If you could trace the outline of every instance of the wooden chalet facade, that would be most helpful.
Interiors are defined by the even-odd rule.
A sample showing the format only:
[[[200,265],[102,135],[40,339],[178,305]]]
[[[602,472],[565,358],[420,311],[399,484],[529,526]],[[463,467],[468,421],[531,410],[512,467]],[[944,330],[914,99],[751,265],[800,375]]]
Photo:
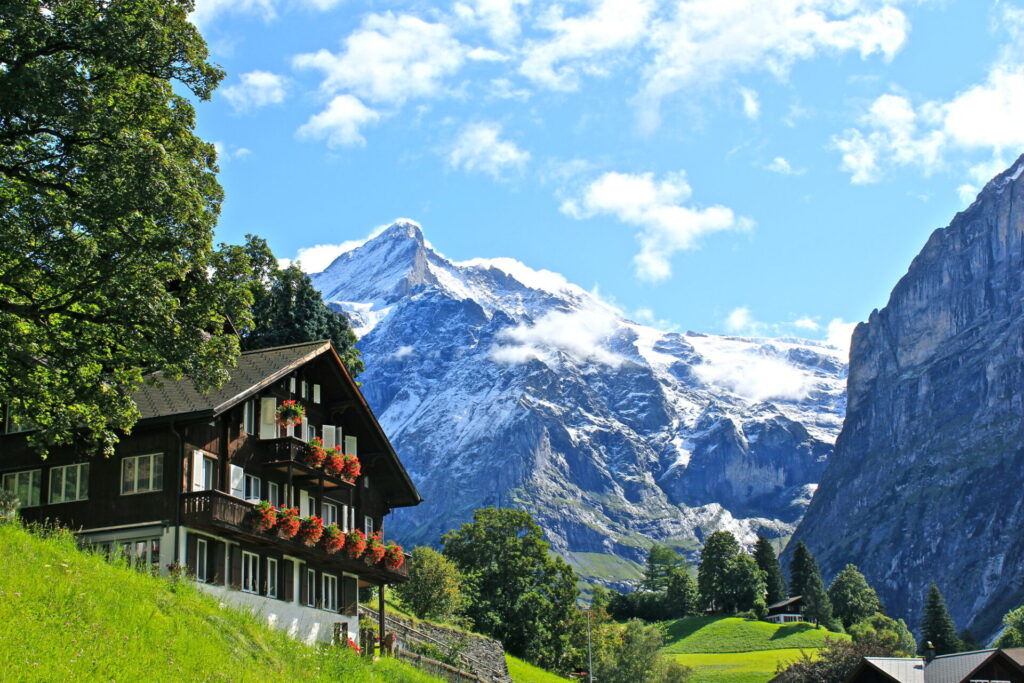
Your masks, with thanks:
[[[144,386],[135,397],[143,418],[118,445],[114,456],[108,459],[76,447],[56,448],[45,461],[26,446],[26,433],[5,428],[0,436],[0,485],[20,497],[22,518],[32,521],[55,520],[76,530],[82,543],[110,553],[119,553],[164,575],[175,565],[184,567],[200,586],[228,602],[256,609],[273,624],[308,642],[356,635],[358,628],[358,588],[404,582],[409,565],[390,570],[385,564],[350,558],[345,549],[331,555],[319,544],[312,546],[253,528],[253,509],[258,501],[299,509],[300,518],[315,515],[346,530],[383,531],[384,518],[393,508],[417,505],[421,497],[331,343],[323,341],[245,352],[225,386],[207,394],[198,394],[187,380]],[[352,483],[306,463],[307,443],[316,436],[328,447],[337,444],[360,460],[361,475]],[[305,408],[306,419],[298,426],[282,428],[275,421],[278,405],[292,399]]]
[[[794,596],[768,606],[767,609],[767,614],[764,620],[773,623],[780,624],[806,621],[804,614],[804,601],[802,596]]]

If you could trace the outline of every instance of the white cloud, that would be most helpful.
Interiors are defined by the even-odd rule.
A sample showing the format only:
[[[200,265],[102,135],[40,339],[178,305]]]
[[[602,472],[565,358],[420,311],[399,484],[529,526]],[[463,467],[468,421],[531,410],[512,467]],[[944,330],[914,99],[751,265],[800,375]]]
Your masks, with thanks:
[[[490,81],[490,94],[499,99],[515,99],[524,101],[530,97],[530,91],[522,88],[516,88],[510,79],[506,78],[496,78]]]
[[[364,245],[368,241],[378,236],[388,228],[397,223],[408,223],[420,227],[416,221],[406,218],[397,218],[392,221],[375,227],[364,239],[348,240],[338,244],[320,244],[299,249],[294,259],[281,258],[277,261],[283,269],[294,262],[301,262],[302,272],[313,273],[321,272],[335,259],[342,254],[353,250]],[[427,246],[431,246],[429,242],[425,242]]]
[[[415,350],[413,346],[408,345],[404,345],[399,347],[396,351],[391,354],[391,358],[398,360],[406,358],[414,354]]]
[[[313,116],[297,130],[297,134],[300,138],[313,139],[326,139],[329,147],[335,148],[343,146],[364,145],[366,140],[360,131],[363,126],[374,123],[380,119],[380,113],[367,107],[356,97],[347,94],[334,97],[325,110]]]
[[[760,114],[760,105],[758,93],[751,89],[743,87],[739,90],[742,100],[744,115],[751,120],[756,120]]]
[[[507,44],[519,36],[520,32],[519,6],[529,5],[529,0],[472,0],[468,2],[462,2],[454,4],[453,11],[458,18],[471,25],[485,28],[493,40],[500,44]]]
[[[771,163],[764,167],[765,169],[782,175],[801,175],[805,173],[805,169],[796,169],[792,167],[788,160],[780,156],[774,158]]]
[[[591,11],[582,15],[565,17],[563,5],[553,4],[537,21],[538,28],[553,33],[551,39],[544,41],[528,41],[524,48],[526,54],[519,71],[529,79],[552,90],[570,91],[577,89],[580,73],[603,74],[607,65],[607,53],[632,47],[646,36],[654,0],[595,0]],[[595,59],[599,55],[605,55],[601,60]]]
[[[283,3],[279,0],[196,0],[194,10],[189,19],[198,26],[205,27],[219,15],[232,13],[254,15],[269,23],[278,17],[278,6]],[[321,11],[331,10],[341,0],[303,0],[297,4]]]
[[[793,324],[796,328],[812,331],[816,331],[820,328],[820,324],[811,318],[805,316],[794,321]]]
[[[530,157],[529,153],[520,149],[512,142],[501,139],[501,125],[491,122],[481,122],[467,125],[460,132],[448,154],[448,160],[451,166],[469,171],[478,171],[487,173],[496,178],[500,178],[506,169],[522,169]]]
[[[848,356],[850,348],[852,334],[858,322],[847,322],[839,318],[835,318],[828,323],[826,342],[842,351]]]
[[[225,163],[235,159],[241,160],[246,158],[251,155],[251,150],[247,148],[236,146],[232,147],[220,141],[213,142],[219,163]]]
[[[754,319],[749,308],[743,307],[739,307],[730,312],[726,320],[726,329],[730,332],[735,333],[748,332],[754,329],[758,324]]]
[[[746,345],[742,346],[727,343],[717,344],[702,344],[697,347],[705,362],[694,366],[694,371],[699,378],[706,383],[725,388],[747,399],[757,402],[773,399],[785,399],[798,400],[806,397],[815,384],[813,378],[781,358],[763,353]]]
[[[272,104],[277,104],[283,102],[286,94],[285,81],[284,77],[267,71],[256,70],[240,75],[241,82],[224,88],[222,92],[236,111],[247,111]]]
[[[750,228],[753,223],[748,219],[736,216],[731,209],[718,205],[705,208],[694,208],[683,205],[693,193],[682,172],[667,175],[662,181],[656,181],[651,173],[634,175],[611,172],[602,175],[587,187],[580,198],[567,200],[561,206],[562,213],[581,219],[603,214],[611,215],[626,223],[640,227],[639,239],[642,250],[633,258],[637,275],[644,280],[661,281],[671,276],[670,258],[677,251],[693,248],[697,240],[704,235],[719,231]]]
[[[546,362],[554,362],[559,354],[564,354],[580,361],[590,361],[616,367],[622,364],[623,359],[606,348],[609,340],[619,327],[616,318],[606,310],[595,307],[571,312],[554,311],[545,315],[532,324],[522,324],[502,330],[497,337],[502,340],[491,349],[490,356],[496,362],[507,364],[520,364],[536,359]]]
[[[476,258],[456,263],[457,266],[464,267],[495,268],[509,275],[521,283],[528,287],[557,294],[571,293],[580,296],[585,296],[585,290],[571,283],[561,274],[545,269],[534,269],[515,259],[506,257],[496,258]]]
[[[452,36],[451,28],[443,23],[429,23],[411,15],[388,13],[367,16],[360,27],[345,38],[343,51],[336,54],[324,49],[317,52],[298,55],[293,60],[294,67],[319,69],[325,75],[320,89],[329,94],[349,89],[363,99],[383,103],[400,104],[411,98],[434,96],[442,90],[444,78],[454,73],[466,62],[468,49]]]
[[[650,131],[658,125],[660,103],[666,97],[684,88],[712,85],[736,73],[768,71],[783,79],[795,62],[812,58],[822,52],[857,51],[863,59],[876,53],[889,60],[905,42],[909,27],[906,15],[889,4],[875,9],[876,4],[854,0],[788,0],[784,2],[747,2],[715,0],[683,0],[677,3],[674,17],[655,25],[650,41],[655,52],[654,60],[645,68],[642,87],[636,99],[642,127]]]

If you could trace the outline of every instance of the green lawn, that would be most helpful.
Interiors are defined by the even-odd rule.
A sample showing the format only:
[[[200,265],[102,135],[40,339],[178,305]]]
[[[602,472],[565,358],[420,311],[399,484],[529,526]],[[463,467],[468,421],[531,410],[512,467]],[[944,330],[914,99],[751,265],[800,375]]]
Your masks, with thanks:
[[[511,655],[505,654],[506,660],[513,683],[566,683],[567,679],[563,678],[519,659]]]
[[[766,650],[810,648],[816,649],[823,647],[825,638],[849,638],[845,635],[831,632],[803,622],[780,625],[762,621],[728,617],[689,617],[662,623],[666,633],[666,644],[663,651],[669,654],[700,654],[759,651]]]
[[[748,652],[707,654],[675,654],[670,656],[680,663],[693,669],[692,683],[764,683],[774,677],[779,662],[791,662],[799,658],[801,653],[801,649],[772,649]],[[810,653],[818,650],[803,650]]]
[[[0,525],[0,553],[5,558],[0,583],[0,679],[22,681],[133,681],[137,680],[240,681],[299,680],[385,683],[426,683],[438,680],[391,659],[372,664],[347,652],[345,648],[311,648],[267,627],[251,613],[220,608],[215,600],[185,582],[174,583],[106,562],[97,556],[79,551],[67,532],[40,537],[29,533],[16,524]]]

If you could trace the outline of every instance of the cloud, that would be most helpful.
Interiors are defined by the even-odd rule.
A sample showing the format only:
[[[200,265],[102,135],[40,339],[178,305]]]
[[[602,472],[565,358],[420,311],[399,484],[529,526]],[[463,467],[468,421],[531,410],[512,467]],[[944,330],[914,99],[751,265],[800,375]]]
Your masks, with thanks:
[[[412,355],[414,355],[415,351],[414,347],[409,345],[403,345],[391,354],[391,358],[398,360],[406,358]]]
[[[406,218],[397,218],[392,221],[375,227],[367,236],[361,239],[348,240],[338,244],[319,244],[309,247],[300,248],[294,259],[281,258],[277,260],[281,268],[287,267],[294,262],[299,262],[303,271],[309,273],[317,273],[323,270],[340,255],[360,247],[370,240],[378,236],[388,228],[397,223],[409,223],[420,227],[416,221]],[[429,242],[425,242],[427,246],[431,246]]]
[[[783,359],[760,348],[731,343],[727,340],[705,338],[703,343],[698,342],[694,344],[704,362],[693,366],[694,373],[705,383],[721,387],[754,402],[776,399],[800,400],[806,397],[814,387],[814,378]]]
[[[759,98],[757,92],[748,88],[743,87],[739,90],[742,100],[744,115],[751,120],[756,120],[760,114],[760,107]]]
[[[635,45],[646,36],[654,0],[595,0],[591,12],[582,15],[565,17],[563,5],[553,4],[538,20],[537,27],[554,35],[548,40],[527,42],[524,47],[525,57],[520,66],[520,73],[536,83],[552,90],[569,91],[578,89],[580,72],[597,75],[606,73],[608,60],[605,53],[627,49]]]
[[[774,158],[771,163],[764,167],[766,170],[783,175],[801,175],[805,173],[805,169],[794,169],[788,161],[783,157],[779,156]]]
[[[750,309],[742,306],[731,311],[726,321],[726,329],[730,332],[735,333],[748,332],[755,328],[758,324],[753,318]]]
[[[497,99],[515,99],[524,101],[530,97],[530,91],[522,88],[515,88],[511,80],[503,77],[491,80],[489,94]]]
[[[313,116],[297,130],[297,134],[300,138],[311,139],[326,139],[329,147],[334,148],[345,146],[365,145],[365,139],[360,131],[363,126],[374,123],[381,118],[380,113],[367,107],[356,97],[347,94],[334,97],[325,110]]]
[[[490,357],[496,362],[506,364],[522,364],[535,359],[550,363],[555,362],[561,353],[580,361],[589,361],[616,367],[622,365],[623,359],[605,347],[618,328],[618,321],[610,312],[596,307],[569,312],[554,311],[544,315],[533,324],[522,324],[502,330],[498,336],[499,342],[490,350]]]
[[[473,0],[469,2],[459,2],[454,5],[453,10],[457,18],[472,26],[484,28],[495,42],[499,44],[508,44],[520,35],[520,26],[519,7],[528,5],[530,0]]]
[[[247,148],[236,146],[232,147],[227,144],[220,141],[214,141],[213,143],[217,156],[218,163],[225,163],[235,159],[239,160],[244,159],[251,155],[251,150]]]
[[[528,287],[557,294],[571,293],[578,295],[586,295],[585,290],[571,283],[561,274],[545,269],[534,269],[515,259],[506,257],[496,258],[476,258],[455,263],[461,267],[494,268],[500,270]]]
[[[855,51],[863,58],[878,54],[888,61],[905,42],[909,29],[907,18],[900,10],[888,5],[873,9],[876,4],[857,0],[789,0],[785,2],[724,2],[720,0],[684,0],[677,3],[674,16],[654,25],[650,39],[655,55],[643,72],[643,84],[635,100],[643,129],[652,130],[658,125],[660,104],[668,96],[682,89],[712,85],[736,74],[767,71],[782,79],[795,62],[812,58],[823,52],[837,53]]]
[[[265,71],[256,70],[240,75],[240,83],[224,88],[222,92],[236,112],[249,111],[260,107],[283,102],[286,94],[285,81],[284,77]]]
[[[411,15],[388,13],[367,16],[360,27],[344,39],[344,50],[336,54],[324,49],[317,52],[297,55],[293,60],[294,67],[321,70],[325,76],[320,89],[330,95],[347,89],[365,100],[379,103],[400,104],[411,98],[434,96],[442,90],[445,78],[459,70],[467,58],[468,49],[453,37],[451,28],[443,23],[431,23]]]
[[[530,157],[529,153],[520,149],[512,142],[500,139],[501,125],[491,122],[481,122],[467,125],[461,131],[449,151],[448,160],[452,167],[470,171],[478,171],[486,173],[496,178],[502,177],[503,172],[509,169],[522,169]]]
[[[652,173],[632,175],[609,171],[588,185],[580,198],[564,201],[560,211],[577,219],[582,219],[600,215],[611,215],[623,222],[639,227],[640,252],[633,258],[636,274],[642,279],[654,282],[665,280],[671,276],[670,258],[675,252],[693,248],[700,237],[719,231],[751,228],[753,224],[749,219],[737,217],[731,209],[718,205],[700,209],[684,206],[693,193],[683,172],[669,174],[662,180],[656,181]]]
[[[850,348],[852,334],[858,323],[856,322],[847,322],[839,318],[834,318],[828,323],[826,342],[842,351],[848,356]]]
[[[278,5],[282,4],[280,0],[196,0],[195,9],[189,19],[198,26],[205,27],[220,15],[229,13],[254,15],[268,23],[276,19],[278,15]],[[320,11],[328,11],[338,4],[341,0],[302,0],[299,4]]]
[[[803,329],[811,331],[816,331],[820,329],[821,325],[811,318],[805,316],[793,322],[794,326],[799,329]]]

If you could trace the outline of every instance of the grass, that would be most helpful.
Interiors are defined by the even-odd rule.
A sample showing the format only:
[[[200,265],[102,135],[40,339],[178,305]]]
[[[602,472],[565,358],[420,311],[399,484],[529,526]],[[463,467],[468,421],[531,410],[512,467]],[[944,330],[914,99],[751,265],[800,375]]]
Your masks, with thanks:
[[[771,649],[749,652],[688,654],[678,654],[670,655],[673,659],[684,665],[695,669],[691,680],[695,683],[764,683],[774,677],[779,662],[791,662],[801,657],[801,649]],[[810,653],[818,650],[802,650]]]
[[[513,683],[565,683],[568,679],[563,678],[519,659],[511,655],[505,654],[506,660]]]
[[[845,635],[830,632],[807,623],[774,624],[766,622],[732,617],[689,617],[662,623],[666,635],[666,644],[662,651],[669,654],[701,654],[749,652],[782,649],[815,649],[823,647],[825,638],[849,638]]]
[[[584,577],[593,577],[616,581],[637,581],[643,577],[643,568],[637,563],[614,555],[602,553],[574,552],[568,554],[568,560],[578,574]]]
[[[267,626],[250,612],[224,608],[187,582],[174,582],[144,574],[78,550],[70,532],[31,534],[16,524],[0,525],[0,550],[5,560],[0,583],[0,678],[15,681],[128,681],[139,680],[240,681],[299,680],[381,683],[426,683],[438,680],[392,659],[370,663],[340,648],[306,646]]]

